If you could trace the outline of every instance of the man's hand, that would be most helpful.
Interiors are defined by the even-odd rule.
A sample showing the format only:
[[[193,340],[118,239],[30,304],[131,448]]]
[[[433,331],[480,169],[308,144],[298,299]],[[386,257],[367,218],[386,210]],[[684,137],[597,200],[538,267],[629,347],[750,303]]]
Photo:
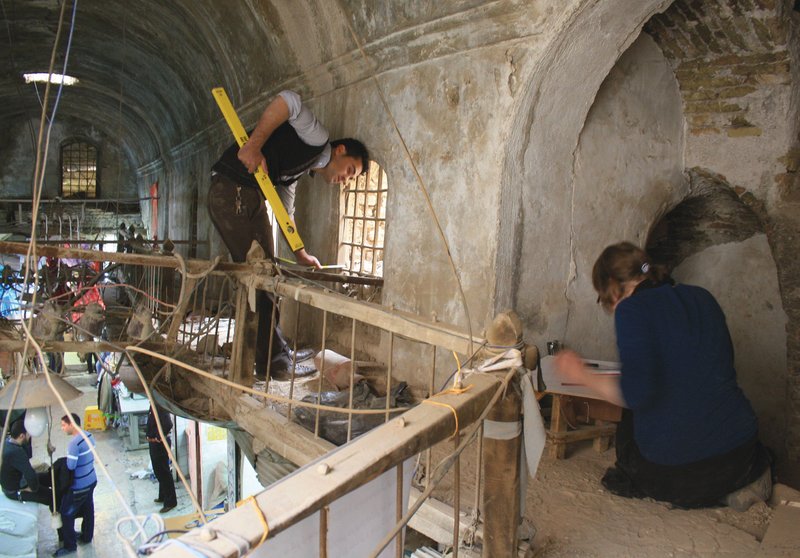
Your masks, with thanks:
[[[238,153],[238,158],[251,174],[255,172],[260,164],[265,173],[267,171],[267,167],[265,159],[259,147],[251,141],[247,141],[240,149]]]
[[[294,252],[296,260],[298,265],[301,265],[313,267],[320,269],[321,265],[319,261],[315,256],[308,254],[304,248]]]

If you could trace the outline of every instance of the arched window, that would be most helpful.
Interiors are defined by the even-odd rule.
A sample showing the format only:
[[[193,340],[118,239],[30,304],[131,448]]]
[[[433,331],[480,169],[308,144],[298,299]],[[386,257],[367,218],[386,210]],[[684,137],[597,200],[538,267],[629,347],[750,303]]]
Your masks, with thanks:
[[[338,262],[348,270],[357,275],[383,277],[384,244],[386,224],[386,213],[388,186],[386,174],[377,163],[371,160],[368,172],[351,179],[342,185],[340,200],[340,228]]]
[[[98,151],[92,144],[82,141],[70,141],[61,145],[61,195],[65,197],[98,198],[97,168],[98,164]]]

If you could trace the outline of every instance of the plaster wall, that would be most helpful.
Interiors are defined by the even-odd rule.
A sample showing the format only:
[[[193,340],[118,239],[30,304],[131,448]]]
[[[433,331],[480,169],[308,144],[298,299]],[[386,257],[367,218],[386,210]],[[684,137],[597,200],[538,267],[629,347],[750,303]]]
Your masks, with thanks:
[[[787,320],[783,307],[778,286],[777,270],[765,234],[758,234],[742,242],[713,246],[689,257],[674,270],[673,277],[679,282],[702,286],[713,294],[725,313],[734,348],[738,382],[749,399],[759,419],[759,428],[762,441],[779,453],[783,452],[786,429],[786,402],[787,366],[785,329]]]
[[[645,21],[668,6],[670,1],[646,2],[588,2],[579,4],[559,28],[557,37],[540,56],[532,74],[522,77],[515,110],[514,127],[509,135],[501,179],[500,226],[496,264],[495,309],[515,308],[524,322],[527,339],[542,347],[547,339],[564,338],[571,307],[565,303],[565,293],[575,272],[573,229],[578,220],[573,214],[574,203],[579,200],[575,191],[576,149],[591,106],[602,83],[623,52],[636,40]],[[611,207],[607,212],[596,216],[604,225],[617,218],[619,211]]]
[[[112,199],[128,199],[138,197],[134,170],[126,153],[119,142],[103,133],[100,129],[89,123],[64,118],[56,120],[50,133],[42,195],[44,199],[51,199],[58,195],[60,190],[60,147],[62,142],[73,138],[87,140],[98,148],[99,155],[98,182],[101,198]],[[4,198],[31,196],[36,160],[36,135],[39,129],[39,120],[16,120],[0,142],[0,191]],[[44,154],[45,144],[43,140],[41,150]]]
[[[467,330],[467,317],[447,255],[451,253],[469,305],[470,320],[475,336],[492,316],[500,177],[508,134],[512,127],[519,84],[531,73],[544,46],[559,33],[562,19],[569,17],[578,2],[566,4],[511,2],[490,3],[465,2],[455,5],[429,7],[415,19],[401,19],[396,10],[379,17],[357,28],[370,58],[365,61],[344,34],[323,48],[354,49],[339,57],[328,55],[322,69],[316,56],[306,56],[311,40],[283,27],[297,24],[300,8],[338,18],[335,10],[300,7],[284,10],[269,25],[280,25],[284,48],[299,61],[303,73],[279,84],[263,83],[263,94],[233,101],[246,127],[252,126],[270,98],[282,88],[296,88],[334,138],[349,136],[365,140],[374,159],[387,171],[389,187],[383,303],[441,319]],[[187,238],[186,204],[190,189],[199,188],[198,237],[209,240],[209,257],[224,251],[207,215],[205,200],[210,167],[230,140],[228,130],[216,122],[168,152],[160,161],[140,167],[140,188],[144,191],[157,177],[168,223],[160,223],[172,238]],[[296,222],[308,249],[326,264],[336,260],[338,222],[338,189],[306,177],[298,185]],[[394,118],[416,168],[412,166],[389,116]],[[443,243],[431,211],[437,217],[448,246]],[[383,358],[385,348],[373,347],[374,358]],[[417,171],[430,197],[430,207],[421,186]],[[256,10],[268,9],[267,4],[258,4]],[[387,111],[377,87],[386,99]],[[376,80],[370,79],[374,64]]]
[[[678,202],[688,190],[683,175],[683,119],[677,82],[661,51],[648,35],[642,34],[620,58],[603,83],[587,118],[576,153],[575,173],[569,219],[571,224],[569,243],[573,258],[573,274],[564,292],[568,314],[564,334],[556,331],[554,336],[595,358],[616,358],[616,346],[613,333],[613,321],[596,303],[596,294],[592,286],[591,275],[594,262],[605,246],[624,240],[644,245],[651,226],[665,210]]]

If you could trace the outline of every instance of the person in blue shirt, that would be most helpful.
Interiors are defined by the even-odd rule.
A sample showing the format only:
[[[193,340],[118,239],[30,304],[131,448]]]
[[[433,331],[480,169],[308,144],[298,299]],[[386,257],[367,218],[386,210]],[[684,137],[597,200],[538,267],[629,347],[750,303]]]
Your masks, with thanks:
[[[625,242],[606,247],[594,265],[592,279],[600,304],[614,315],[618,351],[622,365],[620,377],[591,374],[578,354],[570,350],[561,351],[556,358],[557,369],[565,380],[586,385],[602,398],[626,408],[616,434],[617,463],[603,477],[602,484],[613,493],[628,497],[649,497],[685,508],[708,507],[726,503],[740,510],[768,497],[771,490],[771,456],[759,441],[757,420],[750,404],[737,383],[732,344],[724,314],[712,294],[698,286],[674,284],[665,269],[652,263],[648,255],[635,245]]]
[[[63,497],[60,508],[62,524],[59,534],[63,541],[63,546],[54,553],[54,557],[63,556],[74,552],[77,548],[77,542],[88,543],[92,541],[94,529],[94,512],[93,493],[97,483],[97,479],[94,467],[94,456],[91,449],[95,444],[92,434],[88,432],[83,432],[88,440],[84,439],[80,427],[81,423],[80,418],[77,414],[71,413],[72,421],[69,414],[61,417],[61,428],[64,433],[72,437],[68,445],[66,460],[67,468],[73,472],[73,480],[69,489]],[[75,518],[82,517],[81,533],[76,533],[74,529]]]

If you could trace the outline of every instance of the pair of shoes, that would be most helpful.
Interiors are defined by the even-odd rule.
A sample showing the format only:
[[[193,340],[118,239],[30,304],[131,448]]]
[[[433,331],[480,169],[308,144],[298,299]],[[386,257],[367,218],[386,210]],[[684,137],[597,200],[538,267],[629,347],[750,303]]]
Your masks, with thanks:
[[[272,369],[270,373],[271,379],[282,381],[290,380],[292,376],[292,368],[290,365],[288,368],[279,370],[277,369]],[[295,378],[305,377],[315,373],[317,367],[298,364],[294,364],[294,372]]]
[[[153,500],[153,502],[158,503],[163,503],[163,499],[157,498]]]
[[[315,350],[310,348],[302,349],[295,351],[287,347],[286,350],[288,356],[290,360],[294,360],[296,362],[300,362],[309,359],[315,355]]]
[[[68,555],[73,553],[76,552],[77,548],[73,549],[68,549],[64,547],[61,547],[54,552],[52,556],[55,558]]]
[[[168,512],[175,508],[177,506],[175,505],[164,505],[159,511],[159,513],[163,514]]]

